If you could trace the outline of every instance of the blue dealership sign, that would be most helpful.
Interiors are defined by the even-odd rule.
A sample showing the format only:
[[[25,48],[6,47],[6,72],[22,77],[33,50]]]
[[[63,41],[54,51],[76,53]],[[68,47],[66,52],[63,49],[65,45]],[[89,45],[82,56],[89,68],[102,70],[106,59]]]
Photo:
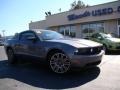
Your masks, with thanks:
[[[93,10],[92,12],[92,16],[98,16],[105,15],[113,13],[113,9],[111,8],[105,8],[103,9]]]
[[[68,19],[71,21],[72,20],[81,18],[90,16],[90,12],[87,11],[82,14],[76,15],[74,14],[68,15]]]
[[[90,11],[86,11],[83,13],[78,15],[72,14],[67,16],[69,21],[75,20],[78,19],[85,17],[92,16],[99,16],[112,14],[114,12],[113,8],[109,7],[110,8],[106,8],[94,10],[93,9],[90,13]],[[117,11],[118,12],[120,12],[120,6],[118,6]]]
[[[119,5],[117,11],[120,12],[120,7]]]

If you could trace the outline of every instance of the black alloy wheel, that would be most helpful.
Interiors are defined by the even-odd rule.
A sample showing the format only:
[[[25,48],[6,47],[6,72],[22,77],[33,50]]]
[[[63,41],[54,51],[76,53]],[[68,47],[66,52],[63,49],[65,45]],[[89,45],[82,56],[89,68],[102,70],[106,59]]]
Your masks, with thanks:
[[[68,56],[63,53],[59,52],[55,53],[50,57],[49,63],[50,67],[51,68],[53,72],[61,74],[60,73],[62,74],[65,73],[69,71],[71,66],[71,63],[68,57]]]
[[[7,51],[8,61],[10,64],[15,64],[16,63],[16,59],[14,53],[12,49],[8,49]]]

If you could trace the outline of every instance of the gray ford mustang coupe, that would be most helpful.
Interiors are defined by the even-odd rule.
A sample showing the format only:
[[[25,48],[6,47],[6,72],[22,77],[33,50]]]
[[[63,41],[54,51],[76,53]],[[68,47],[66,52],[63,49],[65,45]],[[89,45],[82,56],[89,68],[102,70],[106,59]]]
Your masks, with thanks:
[[[102,48],[102,44],[92,41],[83,39],[71,38],[67,38],[62,35],[61,34],[54,31],[48,30],[41,30],[37,31],[29,30],[20,33],[14,36],[14,38],[8,41],[5,46],[6,51],[8,58],[9,63],[11,64],[15,64],[18,59],[18,58],[22,57],[33,58],[31,59],[36,58],[43,61],[46,61],[52,71],[56,73],[65,73],[69,71],[72,67],[80,67],[95,66],[101,63],[102,57],[104,54],[104,52]],[[35,62],[35,59],[34,60]]]

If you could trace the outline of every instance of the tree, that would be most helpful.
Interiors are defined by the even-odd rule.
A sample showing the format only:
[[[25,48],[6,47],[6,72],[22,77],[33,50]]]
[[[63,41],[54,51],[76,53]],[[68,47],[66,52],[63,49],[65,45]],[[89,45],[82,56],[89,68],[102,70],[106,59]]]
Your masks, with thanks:
[[[90,5],[85,5],[82,1],[78,0],[77,3],[75,0],[71,5],[71,9],[69,10],[74,10],[84,8],[89,6]]]

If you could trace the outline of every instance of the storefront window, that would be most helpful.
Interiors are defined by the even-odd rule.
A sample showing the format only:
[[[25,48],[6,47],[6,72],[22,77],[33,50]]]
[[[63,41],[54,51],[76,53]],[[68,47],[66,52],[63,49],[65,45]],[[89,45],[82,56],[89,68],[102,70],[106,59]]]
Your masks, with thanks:
[[[88,25],[82,25],[82,33],[89,33],[89,29],[88,31],[89,27]]]
[[[82,37],[84,38],[88,36],[89,36],[89,25],[88,24],[84,24],[83,26],[82,24],[82,34],[83,32]]]
[[[104,32],[104,23],[87,23],[89,24],[85,24],[81,25],[82,30],[82,34],[83,38],[85,38],[90,36],[94,33],[99,32]]]
[[[96,30],[97,28],[97,32],[104,32],[104,24],[102,23],[97,23],[99,24],[95,24],[97,25]]]
[[[89,24],[89,36],[90,36],[95,32],[96,28],[96,24]]]
[[[120,25],[120,18],[118,21],[118,25]]]
[[[64,27],[60,27],[58,32],[64,35],[65,36],[75,37],[76,36],[75,29],[76,31],[75,26],[62,26]]]
[[[65,36],[69,36],[70,34],[70,26],[66,26],[65,29]]]
[[[64,27],[60,27],[59,29],[59,33],[63,34],[64,36],[65,32],[64,33],[65,28]]]
[[[70,33],[71,38],[72,37],[76,37],[75,28],[76,30],[75,26],[71,26]]]
[[[118,37],[120,37],[120,19],[118,19]]]

